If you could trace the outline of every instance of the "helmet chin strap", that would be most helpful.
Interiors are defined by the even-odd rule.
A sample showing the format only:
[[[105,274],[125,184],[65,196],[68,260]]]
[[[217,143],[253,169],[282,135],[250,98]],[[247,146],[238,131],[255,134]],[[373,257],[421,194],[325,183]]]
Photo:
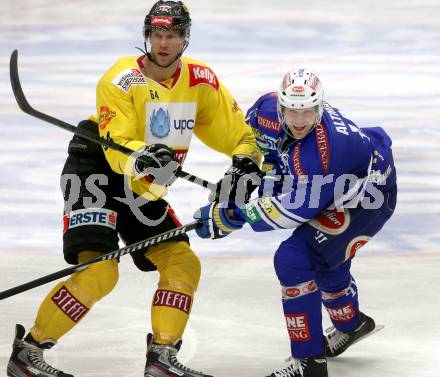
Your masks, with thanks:
[[[154,58],[152,54],[147,50],[147,43],[146,41],[144,42],[145,50],[146,54],[149,60],[156,65],[161,68],[167,68],[174,64],[182,55],[188,46],[190,42],[186,41],[185,40],[185,44],[181,51],[172,62],[167,65],[162,65],[157,62]]]

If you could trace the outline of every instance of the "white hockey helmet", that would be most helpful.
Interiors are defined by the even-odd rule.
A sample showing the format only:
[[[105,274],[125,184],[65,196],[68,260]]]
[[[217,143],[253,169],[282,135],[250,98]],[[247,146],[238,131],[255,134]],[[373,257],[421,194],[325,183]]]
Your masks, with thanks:
[[[293,69],[286,73],[283,79],[279,90],[277,94],[278,96],[277,107],[279,122],[285,127],[284,113],[283,108],[296,110],[309,109],[317,106],[316,118],[315,125],[320,124],[323,113],[323,101],[324,91],[320,80],[317,74],[306,68],[300,68],[298,69]]]

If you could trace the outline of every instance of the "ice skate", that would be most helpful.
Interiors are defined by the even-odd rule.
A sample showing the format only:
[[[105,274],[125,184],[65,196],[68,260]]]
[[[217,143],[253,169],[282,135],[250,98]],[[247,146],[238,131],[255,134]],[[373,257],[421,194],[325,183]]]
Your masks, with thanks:
[[[43,357],[43,350],[50,348],[57,342],[49,341],[39,343],[23,340],[25,330],[23,326],[17,323],[16,328],[16,333],[13,345],[13,351],[7,367],[7,376],[12,377],[74,377],[73,375],[65,373],[53,367],[46,363]]]
[[[368,336],[382,329],[383,326],[376,327],[374,320],[361,312],[359,312],[359,322],[357,327],[352,331],[345,333],[340,331],[333,327],[326,330],[326,355],[328,357],[335,357],[339,355],[349,348],[350,346]]]
[[[299,359],[293,358],[293,362],[287,367],[281,370],[274,372],[266,377],[328,377],[327,368],[327,362],[325,357],[321,357],[317,357],[305,358]]]
[[[202,372],[193,370],[183,365],[178,361],[176,356],[181,344],[180,340],[172,345],[163,345],[154,343],[152,336],[149,334],[147,338],[147,360],[145,368],[144,377],[213,377]]]

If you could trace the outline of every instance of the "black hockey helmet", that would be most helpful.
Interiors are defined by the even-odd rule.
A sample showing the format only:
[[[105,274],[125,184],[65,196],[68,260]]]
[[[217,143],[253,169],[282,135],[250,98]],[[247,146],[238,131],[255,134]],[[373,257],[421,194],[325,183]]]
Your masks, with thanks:
[[[152,29],[153,30],[181,30],[186,41],[188,42],[190,34],[191,20],[188,9],[181,1],[168,1],[158,0],[153,6],[145,18],[143,32],[145,40],[147,40]]]

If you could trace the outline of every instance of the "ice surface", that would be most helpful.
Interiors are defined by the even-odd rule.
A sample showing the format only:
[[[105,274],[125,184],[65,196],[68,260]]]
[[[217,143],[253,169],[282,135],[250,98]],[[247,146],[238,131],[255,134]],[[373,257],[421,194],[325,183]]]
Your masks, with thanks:
[[[294,65],[305,64],[319,72],[325,86],[327,100],[362,126],[381,125],[392,135],[399,182],[399,201],[396,213],[382,231],[360,252],[353,265],[353,272],[358,282],[362,309],[384,325],[385,329],[329,363],[330,376],[378,377],[438,377],[437,355],[440,344],[440,273],[440,215],[440,4],[436,1],[323,1],[238,1],[188,0],[193,22],[191,45],[186,54],[208,62],[245,110],[263,93],[276,89],[285,71]],[[59,177],[71,135],[21,112],[15,102],[9,82],[9,57],[13,49],[19,49],[19,68],[25,92],[33,107],[74,124],[94,111],[95,85],[100,76],[119,56],[137,53],[134,46],[142,46],[141,29],[148,2],[135,0],[128,2],[114,1],[2,0],[0,10],[0,258],[0,291],[65,267],[61,254],[62,203],[59,187]],[[280,367],[290,351],[280,303],[280,290],[272,265],[272,256],[280,241],[289,236],[289,231],[256,235],[248,229],[222,240],[204,241],[191,237],[193,247],[202,258],[203,274],[180,356],[183,362],[217,376],[253,377],[263,376]],[[77,376],[141,376],[143,369],[146,332],[149,328],[149,305],[157,280],[157,273],[144,274],[134,268],[128,256],[121,261],[121,279],[116,289],[93,309],[89,315],[48,354],[49,361]],[[15,323],[31,326],[39,303],[52,285],[47,285],[0,302],[0,374],[5,374]],[[214,182],[220,178],[228,164],[228,159],[212,152],[195,139],[184,169]],[[174,185],[168,198],[183,222],[192,221],[192,212],[206,202],[207,192],[180,180]]]

